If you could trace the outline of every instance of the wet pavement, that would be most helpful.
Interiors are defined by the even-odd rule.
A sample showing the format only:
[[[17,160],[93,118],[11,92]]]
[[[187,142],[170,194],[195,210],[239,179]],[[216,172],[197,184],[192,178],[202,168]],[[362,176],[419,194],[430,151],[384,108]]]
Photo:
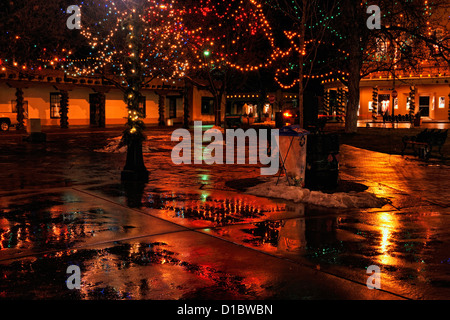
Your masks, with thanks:
[[[296,299],[306,300],[329,299],[450,299],[450,171],[447,164],[436,161],[424,163],[410,156],[389,155],[343,145],[341,149],[341,185],[362,189],[389,200],[383,208],[357,209],[334,209],[248,195],[242,191],[247,186],[256,183],[260,172],[258,165],[173,165],[169,155],[174,143],[170,141],[171,129],[149,128],[147,134],[145,161],[151,180],[145,184],[121,183],[119,178],[126,154],[94,152],[106,145],[108,139],[120,136],[120,130],[69,130],[62,134],[57,131],[49,133],[45,144],[29,144],[21,141],[21,136],[12,132],[0,138],[0,181],[0,299],[148,299],[157,300],[188,299]],[[79,265],[81,272],[81,289],[68,290],[66,268],[71,265]],[[380,266],[381,273],[381,290],[369,290],[366,285],[368,277],[367,268],[372,265]]]

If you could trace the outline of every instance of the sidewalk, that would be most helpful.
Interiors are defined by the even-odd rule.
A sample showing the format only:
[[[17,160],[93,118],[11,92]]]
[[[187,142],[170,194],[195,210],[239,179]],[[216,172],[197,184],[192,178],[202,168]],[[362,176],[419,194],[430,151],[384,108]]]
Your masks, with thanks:
[[[362,184],[378,196],[390,198],[391,203],[383,208],[340,210],[309,206],[247,195],[231,187],[236,180],[258,177],[259,169],[255,166],[174,166],[170,160],[170,129],[149,129],[147,142],[153,152],[145,155],[146,166],[150,172],[150,182],[145,185],[121,184],[118,178],[125,160],[125,154],[97,153],[92,151],[105,145],[106,139],[120,135],[120,131],[70,133],[51,135],[45,145],[33,145],[22,143],[0,142],[1,154],[0,218],[0,298],[69,299],[238,299],[248,300],[275,299],[445,299],[450,297],[448,271],[449,241],[449,171],[447,166],[425,166],[415,161],[343,145],[341,179]],[[368,290],[366,268],[373,264],[381,266],[382,290]],[[81,268],[81,290],[69,290],[66,285],[68,266],[76,264]]]

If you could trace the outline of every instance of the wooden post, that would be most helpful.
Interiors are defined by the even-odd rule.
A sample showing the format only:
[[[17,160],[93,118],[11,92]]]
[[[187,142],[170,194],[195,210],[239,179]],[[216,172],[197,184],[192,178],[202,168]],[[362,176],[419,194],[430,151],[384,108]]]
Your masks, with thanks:
[[[159,93],[158,108],[159,117],[158,124],[160,126],[165,126],[165,96],[161,93]]]
[[[24,100],[23,96],[24,94],[22,88],[16,88],[16,94],[15,92],[16,98],[16,105],[17,117],[17,121],[16,130],[23,130],[24,128],[24,111],[25,113],[24,106]]]
[[[60,112],[60,127],[64,129],[68,128],[68,122],[69,98],[68,91],[64,90],[61,90],[60,109],[59,114]]]

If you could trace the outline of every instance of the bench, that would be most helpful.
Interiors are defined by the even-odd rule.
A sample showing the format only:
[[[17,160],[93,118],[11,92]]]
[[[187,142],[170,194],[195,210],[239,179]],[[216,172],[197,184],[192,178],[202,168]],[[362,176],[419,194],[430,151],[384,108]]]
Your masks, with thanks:
[[[411,146],[415,156],[417,155],[416,146],[419,146],[420,154],[419,152],[419,157],[428,160],[434,147],[438,147],[438,152],[441,156],[441,158],[445,158],[441,150],[447,138],[448,130],[430,129],[432,130],[425,129],[418,134],[414,136],[404,136],[402,139],[403,144],[402,153],[402,157],[404,154],[404,152],[408,146]]]
[[[409,114],[401,115],[396,115],[392,116],[392,115],[385,114],[382,118],[383,118],[383,123],[390,122],[394,122],[398,123],[401,122],[407,123],[407,122],[411,123],[414,121],[415,117],[415,116]]]
[[[325,118],[328,120],[326,121],[331,121],[344,122],[345,120],[345,114],[328,115],[320,114],[318,116],[319,119]]]
[[[326,117],[318,117],[318,119],[312,124],[307,126],[306,128],[309,132],[318,134],[319,133],[323,133],[324,131],[325,125],[327,124],[328,120],[328,118]]]

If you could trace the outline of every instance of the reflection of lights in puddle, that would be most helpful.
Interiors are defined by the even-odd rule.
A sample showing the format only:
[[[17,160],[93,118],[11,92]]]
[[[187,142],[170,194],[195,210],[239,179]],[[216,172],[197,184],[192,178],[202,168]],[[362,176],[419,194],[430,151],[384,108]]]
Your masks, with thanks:
[[[381,212],[377,214],[381,236],[380,249],[382,255],[380,258],[380,262],[385,265],[394,264],[395,260],[390,253],[390,248],[393,244],[392,239],[392,229],[394,229],[397,223],[397,222],[394,218],[393,214],[388,212]]]
[[[207,264],[197,264],[182,260],[176,257],[181,254],[164,249],[168,244],[159,242],[149,244],[147,243],[124,244],[98,251],[97,254],[88,265],[81,288],[82,296],[86,297],[96,293],[104,294],[105,287],[98,287],[99,284],[111,288],[121,296],[125,294],[130,297],[136,298],[140,297],[143,293],[138,286],[130,286],[128,282],[125,288],[122,283],[118,282],[117,271],[128,269],[127,275],[133,275],[133,268],[144,266],[161,265],[165,265],[160,281],[172,282],[174,277],[178,277],[180,269],[197,277],[212,281],[215,285],[225,287],[235,293],[242,294],[249,294],[245,284],[244,278],[218,270],[213,265]],[[203,248],[197,248],[195,253],[202,252]],[[138,268],[136,272],[140,273],[142,269]]]
[[[164,214],[173,213],[172,218],[186,218],[196,220],[205,220],[218,223],[236,222],[251,218],[260,217],[266,213],[283,211],[287,209],[285,204],[269,202],[261,203],[253,199],[244,199],[239,197],[233,198],[221,197],[216,195],[212,196],[211,192],[202,191],[198,194],[149,194],[147,198],[149,200],[144,205],[151,208],[160,209],[164,210]]]
[[[0,250],[1,250],[5,249],[4,242],[8,241],[7,240],[5,236],[5,235],[9,234],[10,230],[8,227],[5,231],[0,233]]]
[[[69,203],[80,202],[81,200],[78,196],[73,193],[69,192],[65,192],[61,197],[64,202],[65,203]]]
[[[305,230],[305,224],[303,219],[289,219],[287,220],[264,221],[254,223],[249,226],[242,228],[238,228],[240,233],[239,235],[231,235],[228,231],[224,229],[218,232],[221,236],[239,238],[241,242],[264,251],[274,253],[293,253],[297,254],[304,250],[306,245]]]
[[[65,212],[61,206],[57,205],[52,207],[41,215],[42,220],[29,219],[28,215],[25,216],[26,219],[24,223],[16,224],[14,221],[16,215],[0,220],[6,222],[2,224],[8,226],[13,221],[15,227],[7,228],[0,228],[0,249],[39,247],[44,246],[48,249],[57,247],[70,245],[87,237],[94,237],[98,232],[109,231],[113,231],[113,227],[102,229],[97,228],[104,223],[89,219],[96,219],[98,214],[105,213],[102,209],[89,210],[88,212],[77,211]]]
[[[208,193],[202,193],[201,196],[201,201],[204,202],[206,201],[209,195]]]

